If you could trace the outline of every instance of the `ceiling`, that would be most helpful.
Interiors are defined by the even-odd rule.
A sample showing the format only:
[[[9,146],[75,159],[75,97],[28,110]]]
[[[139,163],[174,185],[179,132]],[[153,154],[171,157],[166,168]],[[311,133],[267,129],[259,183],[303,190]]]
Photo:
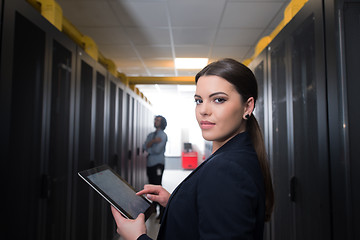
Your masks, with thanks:
[[[283,13],[290,0],[56,0],[63,10],[63,14],[82,34],[90,36],[96,43],[101,53],[107,58],[113,60],[119,71],[129,76],[169,77],[178,76],[193,76],[200,70],[196,69],[188,70],[177,70],[174,66],[174,59],[178,57],[183,58],[204,57],[209,58],[210,62],[220,58],[229,57],[242,61],[253,56],[255,46],[261,38],[270,34],[283,18]],[[149,96],[148,90],[159,94],[159,87],[141,85],[137,86],[145,96]],[[172,90],[180,88],[175,85]]]

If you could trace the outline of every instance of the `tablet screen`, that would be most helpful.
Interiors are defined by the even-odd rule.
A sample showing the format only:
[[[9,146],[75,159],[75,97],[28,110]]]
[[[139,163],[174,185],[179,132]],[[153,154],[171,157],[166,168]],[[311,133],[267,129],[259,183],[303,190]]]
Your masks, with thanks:
[[[80,177],[81,177],[89,184],[101,195],[126,217],[131,219],[135,219],[140,213],[144,213],[147,220],[153,211],[153,207],[150,201],[141,196],[137,196],[135,190],[123,179],[107,166],[105,165],[103,166],[79,172]]]

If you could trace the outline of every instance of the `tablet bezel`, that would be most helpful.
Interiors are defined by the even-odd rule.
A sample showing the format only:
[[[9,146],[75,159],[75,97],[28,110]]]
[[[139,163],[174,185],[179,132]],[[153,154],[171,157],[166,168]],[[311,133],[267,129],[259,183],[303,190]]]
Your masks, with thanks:
[[[101,172],[105,170],[109,170],[117,177],[136,194],[136,190],[125,180],[123,178],[107,165],[104,165],[100,166],[89,169],[79,172],[78,173],[79,176],[87,183],[106,200],[114,207],[126,218],[130,219],[134,219],[138,216],[132,216],[112,199],[94,183],[87,177],[90,176],[90,175]],[[142,199],[147,203],[149,204],[149,206],[144,213],[145,217],[145,221],[148,219],[155,210],[155,205],[143,196],[137,196]]]

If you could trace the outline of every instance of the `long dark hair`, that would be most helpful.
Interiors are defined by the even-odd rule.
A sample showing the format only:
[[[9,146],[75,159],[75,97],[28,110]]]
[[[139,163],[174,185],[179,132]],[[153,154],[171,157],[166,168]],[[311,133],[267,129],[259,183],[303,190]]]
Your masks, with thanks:
[[[212,75],[220,77],[231,83],[242,97],[242,101],[246,102],[250,97],[254,97],[254,107],[258,96],[258,88],[256,79],[251,70],[244,65],[234,59],[226,58],[209,64],[198,73],[195,78],[196,83],[201,76],[210,76]],[[255,150],[256,151],[264,179],[266,198],[265,203],[266,207],[265,216],[265,221],[269,221],[273,210],[274,200],[274,196],[270,171],[269,168],[265,146],[262,132],[254,115],[253,114],[247,119],[246,129],[249,133]]]

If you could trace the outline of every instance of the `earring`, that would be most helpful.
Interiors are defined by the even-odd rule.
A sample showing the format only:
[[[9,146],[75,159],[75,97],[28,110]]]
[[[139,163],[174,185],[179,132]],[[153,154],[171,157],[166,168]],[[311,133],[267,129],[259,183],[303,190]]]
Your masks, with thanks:
[[[247,120],[251,117],[250,116],[249,114],[246,114],[245,117]]]

